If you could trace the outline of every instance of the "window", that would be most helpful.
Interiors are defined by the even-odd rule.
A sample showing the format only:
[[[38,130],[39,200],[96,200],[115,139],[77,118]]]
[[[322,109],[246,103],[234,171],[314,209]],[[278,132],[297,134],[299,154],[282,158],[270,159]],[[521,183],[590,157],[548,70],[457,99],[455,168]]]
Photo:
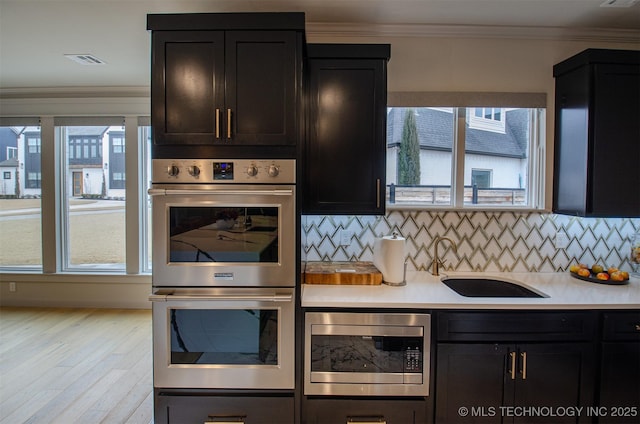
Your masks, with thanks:
[[[0,126],[0,145],[5,146],[7,154],[3,168],[3,178],[0,183],[0,231],[2,241],[0,245],[0,267],[23,270],[30,269],[42,269],[42,259],[41,171],[40,167],[41,145],[40,128],[32,125],[27,121],[20,125],[16,122],[10,125]]]
[[[63,238],[62,261],[64,270],[83,270],[87,268],[103,270],[124,270],[126,253],[125,249],[126,243],[124,159],[122,154],[116,155],[117,159],[111,162],[111,167],[104,159],[110,157],[102,151],[116,138],[121,145],[125,136],[121,125],[88,125],[93,122],[89,119],[82,125],[61,125],[56,127],[56,134],[63,149],[67,154],[61,158],[63,163],[60,174],[64,208],[62,216],[63,220]],[[114,169],[114,164],[123,170]],[[110,148],[110,154],[115,149]]]
[[[387,118],[387,170],[388,198],[390,206],[421,206],[468,208],[541,208],[543,175],[542,169],[544,138],[543,124],[545,110],[541,108],[501,107],[389,107]],[[405,136],[414,132],[418,135],[413,140]],[[414,130],[408,131],[406,126],[411,126]]]

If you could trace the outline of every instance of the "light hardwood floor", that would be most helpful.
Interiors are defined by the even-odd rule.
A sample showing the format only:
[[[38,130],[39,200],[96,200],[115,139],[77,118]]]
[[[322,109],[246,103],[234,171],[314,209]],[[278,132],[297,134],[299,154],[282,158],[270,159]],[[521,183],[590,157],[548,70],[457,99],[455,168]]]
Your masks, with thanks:
[[[148,424],[153,422],[151,319],[151,310],[74,309],[21,308],[0,308],[0,424],[35,423],[136,423]]]

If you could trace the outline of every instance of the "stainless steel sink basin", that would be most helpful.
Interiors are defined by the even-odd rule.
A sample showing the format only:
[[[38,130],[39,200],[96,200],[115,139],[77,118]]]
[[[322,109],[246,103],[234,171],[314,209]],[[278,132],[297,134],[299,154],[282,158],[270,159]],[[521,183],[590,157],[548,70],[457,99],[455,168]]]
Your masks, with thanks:
[[[491,278],[477,277],[452,277],[444,277],[440,280],[446,285],[457,293],[466,297],[484,297],[507,298],[541,298],[546,296],[516,283],[508,281]]]

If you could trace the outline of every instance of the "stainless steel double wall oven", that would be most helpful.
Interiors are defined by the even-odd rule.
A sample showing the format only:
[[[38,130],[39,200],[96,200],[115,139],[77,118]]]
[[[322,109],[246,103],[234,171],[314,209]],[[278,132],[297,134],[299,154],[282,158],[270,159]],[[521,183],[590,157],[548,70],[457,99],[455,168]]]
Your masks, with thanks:
[[[153,159],[151,187],[153,231],[153,291],[152,295],[154,350],[154,384],[155,388],[293,389],[295,384],[295,328],[296,240],[296,165],[294,159]]]

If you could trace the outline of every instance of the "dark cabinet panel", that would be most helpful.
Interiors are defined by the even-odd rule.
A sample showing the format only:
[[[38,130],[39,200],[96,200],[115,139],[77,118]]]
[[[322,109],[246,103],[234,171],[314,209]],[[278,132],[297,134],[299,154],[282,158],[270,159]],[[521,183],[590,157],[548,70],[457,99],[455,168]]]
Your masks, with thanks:
[[[186,151],[209,155],[212,150],[203,150],[203,146],[223,149],[229,146],[262,146],[293,149],[300,138],[300,98],[302,81],[302,53],[303,31],[297,28],[304,28],[304,14],[286,14],[247,14],[247,22],[241,23],[234,14],[225,14],[242,29],[235,30],[218,14],[193,15],[193,26],[186,30],[191,15],[183,14],[163,16],[149,15],[149,28],[153,29],[152,40],[152,82],[151,86],[153,138],[156,158],[169,153],[179,158],[181,151],[171,146],[192,146]],[[275,30],[273,22],[280,22],[286,28]]]
[[[601,349],[600,406],[605,407],[606,415],[599,418],[599,423],[637,423],[640,418],[640,312],[623,311],[625,312],[609,312],[604,314],[603,327],[603,341]]]
[[[437,341],[435,404],[437,423],[451,423],[477,422],[482,423],[525,422],[549,423],[549,416],[533,413],[526,416],[519,415],[518,408],[546,408],[591,407],[595,404],[594,385],[596,373],[596,343],[598,324],[598,313],[591,311],[446,311],[437,315]],[[553,417],[554,422],[579,422],[576,416]]]
[[[251,31],[233,31],[226,34],[226,93],[225,114],[231,114],[231,121],[228,115],[222,126],[226,129],[226,140],[239,144],[295,144],[297,140],[297,105],[296,74],[300,70],[296,47],[296,33],[284,31],[259,32]]]
[[[224,103],[224,32],[171,32],[161,31],[154,33],[154,53],[152,71],[152,119],[154,140],[156,144],[187,144],[210,143],[216,139],[216,112]]]
[[[440,343],[437,348],[437,375],[435,395],[436,405],[436,423],[463,423],[467,422],[488,423],[500,422],[500,416],[499,405],[512,405],[512,399],[505,399],[513,390],[514,381],[508,378],[508,369],[509,346],[497,344],[452,344]]]
[[[396,399],[392,400],[383,398],[358,398],[354,399],[346,398],[337,399],[333,398],[312,398],[306,400],[303,409],[303,424],[371,423],[404,424],[423,424],[428,422],[426,403],[425,399]]]
[[[272,424],[293,423],[295,406],[294,396],[281,396],[269,394],[257,394],[252,396],[234,395],[207,395],[192,393],[180,395],[161,393],[156,395],[155,400],[154,422],[159,423],[201,424],[205,422],[241,422],[247,424]]]
[[[304,148],[303,214],[384,214],[385,208],[386,148],[386,65],[389,55],[389,45],[310,45],[308,62],[309,92],[309,136]]]
[[[626,51],[589,49],[554,66],[554,76],[556,80],[555,107],[555,144],[553,212],[584,216],[640,216],[640,192],[634,182],[640,180],[640,86],[640,51]]]

